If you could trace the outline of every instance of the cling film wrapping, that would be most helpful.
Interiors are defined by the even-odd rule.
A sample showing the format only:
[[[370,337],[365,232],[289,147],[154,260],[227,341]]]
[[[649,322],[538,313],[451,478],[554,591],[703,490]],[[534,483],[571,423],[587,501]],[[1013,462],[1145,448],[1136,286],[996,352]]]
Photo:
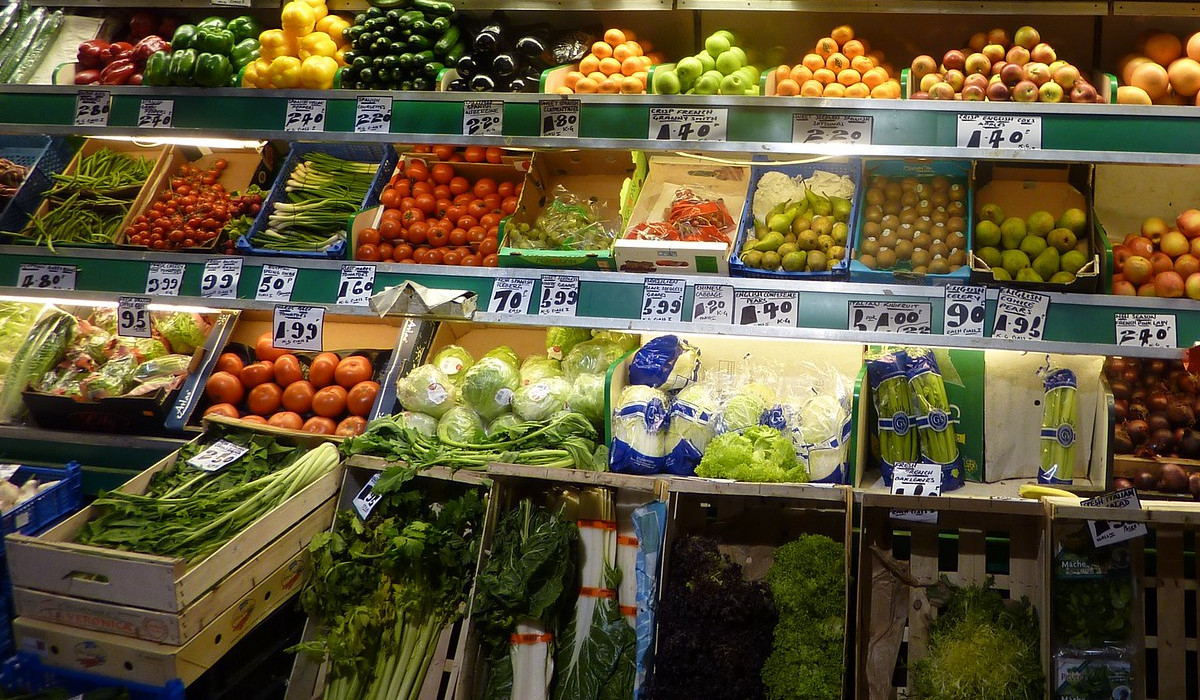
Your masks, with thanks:
[[[1037,481],[1044,484],[1072,484],[1078,425],[1078,398],[1077,379],[1073,370],[1062,368],[1047,369],[1043,374],[1045,393],[1043,404],[1043,417],[1040,435],[1040,463]]]
[[[908,354],[903,350],[867,360],[867,372],[877,417],[877,429],[881,459],[881,471],[885,484],[891,485],[894,464],[917,462],[919,452],[915,410],[910,386],[905,372],[909,361]]]
[[[940,465],[942,469],[942,490],[949,491],[962,487],[964,479],[963,460],[959,449],[955,425],[958,421],[952,414],[953,409],[947,397],[944,382],[934,355],[926,350],[910,352],[906,374],[911,390],[922,461]]]

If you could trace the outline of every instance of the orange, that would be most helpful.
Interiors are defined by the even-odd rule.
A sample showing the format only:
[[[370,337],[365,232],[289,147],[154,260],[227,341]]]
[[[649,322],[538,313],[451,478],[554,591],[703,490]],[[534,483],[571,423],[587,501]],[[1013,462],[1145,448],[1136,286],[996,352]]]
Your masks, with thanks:
[[[870,96],[870,90],[865,83],[860,82],[847,86],[846,91],[846,97],[859,98],[866,98]]]
[[[583,77],[576,83],[575,90],[576,92],[582,94],[589,94],[598,92],[598,83],[589,77]]]
[[[812,97],[820,97],[823,92],[823,85],[818,80],[812,79],[805,82],[801,85],[801,96]]]
[[[648,72],[644,71],[638,71],[632,75],[632,77],[638,79],[642,86],[643,93],[645,91],[647,84],[648,76]]]
[[[782,96],[797,96],[800,92],[800,85],[789,77],[779,81],[776,85],[776,94]]]
[[[844,97],[847,89],[842,85],[838,83],[832,83],[825,86],[823,93],[823,97]]]
[[[624,62],[628,58],[633,55],[632,51],[627,43],[621,43],[613,46],[613,56],[616,60]]]
[[[891,91],[888,84],[885,83],[871,88],[870,97],[878,99],[891,99],[892,97]]]
[[[791,68],[785,64],[777,67],[775,71],[775,79],[777,84],[782,81],[788,79],[790,76]]]
[[[579,71],[569,71],[564,80],[564,86],[573,89],[579,80],[585,76]]]
[[[602,41],[598,41],[593,44],[591,48],[592,54],[601,59],[612,56],[613,54],[613,49],[611,45]]]
[[[850,67],[856,70],[861,74],[864,74],[876,66],[876,64],[869,58],[865,56],[856,56],[851,59],[851,63]]]
[[[620,91],[620,83],[612,78],[608,78],[599,84],[598,92],[602,94],[618,94]]]
[[[631,76],[635,73],[641,71],[644,67],[644,65],[640,59],[640,57],[630,56],[623,61],[620,66],[620,72],[626,76]]]
[[[831,38],[840,44],[844,44],[844,43],[854,39],[854,29],[849,25],[840,25],[831,32]]]
[[[887,82],[887,75],[881,68],[872,68],[862,73],[862,82],[870,89]]]
[[[601,59],[599,66],[599,71],[604,74],[610,76],[621,72],[621,62],[616,59],[611,57]]]
[[[850,67],[850,61],[843,53],[835,53],[826,58],[826,67],[835,72],[835,73]]]
[[[575,90],[572,88],[564,86],[559,86],[553,90],[553,94],[575,94]]]
[[[629,76],[621,79],[620,82],[620,90],[621,94],[642,94],[646,88],[639,78]]]
[[[586,75],[595,72],[599,69],[599,58],[589,54],[580,61],[579,70],[582,74]]]
[[[823,59],[827,59],[835,53],[839,52],[839,45],[834,39],[828,37],[818,40],[814,52]]]
[[[589,73],[587,77],[593,80],[598,84],[601,83],[609,77],[608,75],[598,70],[594,72]]]
[[[858,71],[851,69],[846,69],[839,72],[837,78],[839,83],[845,86],[850,86],[860,82],[861,80],[861,76]]]
[[[826,85],[836,82],[836,74],[831,70],[824,67],[813,72],[813,78],[821,83],[821,84]]]
[[[789,77],[799,84],[803,84],[804,82],[813,78],[813,71],[803,65],[797,65],[792,69]]]
[[[805,56],[802,61],[803,66],[814,72],[819,69],[825,68],[825,59],[814,52]]]
[[[856,40],[851,40],[842,44],[842,51],[847,57],[852,58],[865,55],[866,51],[862,41]]]
[[[606,31],[603,38],[605,42],[614,47],[627,41],[627,38],[624,32],[619,29],[614,28]]]
[[[638,41],[628,40],[625,45],[631,50],[633,55],[637,56],[641,56],[645,54],[645,49]]]

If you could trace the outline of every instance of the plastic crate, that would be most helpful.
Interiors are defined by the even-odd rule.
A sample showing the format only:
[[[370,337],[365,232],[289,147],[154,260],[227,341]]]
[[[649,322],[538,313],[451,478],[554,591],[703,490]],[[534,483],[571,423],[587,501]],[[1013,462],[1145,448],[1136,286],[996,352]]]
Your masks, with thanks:
[[[186,695],[183,683],[176,678],[162,687],[132,683],[121,683],[88,673],[64,669],[53,669],[43,666],[35,655],[22,652],[6,660],[0,668],[0,684],[8,693],[33,693],[53,687],[60,687],[75,695],[101,688],[124,687],[132,700],[185,700]]]
[[[21,466],[10,479],[14,484],[21,485],[30,478],[36,478],[41,482],[58,481],[58,483],[0,516],[0,528],[4,534],[19,533],[25,535],[35,535],[64,516],[79,509],[82,501],[82,468],[78,462],[70,462],[62,468]]]
[[[0,156],[30,170],[14,197],[0,210],[0,231],[14,233],[21,231],[30,217],[40,206],[44,194],[53,184],[52,175],[62,172],[70,162],[75,150],[67,140],[62,138],[31,135],[0,135]]]
[[[255,234],[265,229],[276,202],[286,199],[286,185],[290,175],[305,153],[319,152],[351,161],[379,164],[379,169],[360,205],[360,210],[365,210],[378,203],[380,194],[390,179],[398,160],[398,153],[389,145],[361,144],[319,144],[297,143],[292,145],[266,198],[249,232],[238,239],[236,249],[239,254],[259,256],[346,259],[349,243],[344,241],[325,251],[280,251],[254,247],[251,241]],[[353,215],[350,215],[347,225],[347,240],[349,237]]]
[[[753,197],[762,176],[769,172],[781,172],[793,178],[799,175],[807,179],[819,170],[850,178],[854,185],[847,227],[853,227],[861,201],[861,159],[851,158],[843,162],[827,162],[788,165],[757,162],[752,163],[749,186],[746,197],[746,203],[736,239],[730,255],[729,264],[730,276],[740,277],[789,280],[807,280],[826,281],[847,279],[849,275],[850,241],[848,237],[845,256],[835,266],[833,270],[806,272],[790,272],[782,270],[763,270],[747,266],[741,260],[739,253],[754,226],[753,209]]]

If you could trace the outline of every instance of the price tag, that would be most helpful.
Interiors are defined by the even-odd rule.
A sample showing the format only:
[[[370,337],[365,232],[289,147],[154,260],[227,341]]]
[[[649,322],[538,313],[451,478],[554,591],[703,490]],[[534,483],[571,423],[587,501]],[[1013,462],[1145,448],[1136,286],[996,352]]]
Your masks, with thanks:
[[[666,141],[703,141],[722,142],[726,140],[728,110],[724,108],[695,108],[651,107],[649,118],[648,139]]]
[[[916,496],[940,496],[942,485],[942,471],[940,466],[931,464],[909,463],[897,463],[893,469],[891,492],[893,495]],[[894,509],[889,513],[892,519],[921,523],[938,523],[938,512],[931,510],[900,510]]]
[[[1088,520],[1088,526],[1094,545],[1100,547],[1118,543],[1147,535],[1148,531],[1145,523],[1136,523],[1104,520],[1098,521]],[[1082,501],[1081,505],[1091,507],[1119,508],[1140,511],[1141,505],[1135,489],[1128,488]]]
[[[848,328],[855,331],[924,334],[931,334],[931,304],[927,302],[885,302],[851,301],[849,305],[849,314]]]
[[[151,301],[150,297],[128,296],[120,296],[118,300],[117,315],[117,329],[118,335],[131,337],[146,338],[151,337],[151,324],[148,306]]]
[[[574,99],[539,100],[541,122],[540,133],[542,137],[578,137],[581,108],[581,101]]]
[[[364,522],[382,497],[373,492],[373,488],[380,478],[381,474],[376,473],[372,476],[364,486],[352,500],[352,506]]]
[[[1115,318],[1116,340],[1118,346],[1168,348],[1177,348],[1177,322],[1174,314],[1116,313]]]
[[[462,135],[467,136],[499,136],[503,134],[503,101],[497,100],[471,100],[463,103],[463,112]]]
[[[297,277],[298,269],[290,267],[271,265],[263,265],[255,297],[259,301],[290,301],[293,288]]]
[[[301,132],[321,132],[325,130],[326,101],[319,99],[289,99],[285,116],[284,131]]]
[[[173,124],[173,113],[174,101],[170,99],[140,99],[137,126],[143,128],[170,128]]]
[[[944,334],[950,336],[983,336],[986,311],[986,287],[974,285],[949,285],[944,288]]]
[[[870,145],[872,141],[873,117],[852,115],[829,115],[805,113],[797,113],[793,115],[792,143],[837,144],[861,144]]]
[[[201,282],[201,296],[207,298],[236,298],[238,285],[243,263],[242,258],[219,258],[206,261]]]
[[[211,472],[216,471],[230,464],[246,454],[250,449],[223,439],[215,442],[188,460],[187,464],[201,470]]]
[[[20,264],[17,286],[21,288],[26,288],[64,290],[75,290],[77,269],[75,265],[38,264]]]
[[[341,272],[336,305],[367,305],[373,292],[376,270],[376,266],[367,264],[346,264],[341,266]]]
[[[956,144],[958,148],[1014,149],[1037,150],[1042,148],[1042,118],[1038,116],[1018,116],[987,114],[959,114],[957,120]]]
[[[991,334],[993,338],[1039,340],[1043,339],[1050,301],[1049,295],[1021,290],[1004,289],[999,292],[996,314]]]
[[[325,308],[321,306],[306,306],[281,304],[274,307],[273,320],[273,344],[275,348],[319,352],[323,350],[323,325]]]
[[[799,301],[797,292],[778,291],[735,290],[733,304],[733,323],[742,326],[769,326],[796,327],[798,317]]]
[[[354,129],[354,133],[389,133],[391,128],[393,101],[392,97],[372,96],[362,96],[357,98]]]
[[[692,322],[705,322],[727,324],[731,322],[734,304],[733,293],[733,287],[728,285],[707,284],[699,283],[694,285]]]
[[[103,90],[80,90],[77,94],[73,125],[78,126],[107,126],[111,107],[111,93]]]
[[[653,277],[645,277],[643,284],[643,295],[641,312],[640,316],[641,320],[678,322],[682,320],[683,301],[686,288],[686,281],[682,279],[677,279]]]
[[[166,296],[178,296],[181,288],[183,278],[187,267],[181,263],[160,263],[156,262],[150,264],[145,285],[145,293],[149,295]]]
[[[210,4],[213,6],[240,7],[251,7],[251,0],[210,0]]]
[[[530,301],[533,295],[534,280],[530,278],[499,278],[494,281],[488,308],[488,313],[509,314],[527,314]]]
[[[579,293],[580,280],[578,276],[564,275],[542,275],[541,280],[541,294],[538,313],[544,315],[575,316],[577,312]]]

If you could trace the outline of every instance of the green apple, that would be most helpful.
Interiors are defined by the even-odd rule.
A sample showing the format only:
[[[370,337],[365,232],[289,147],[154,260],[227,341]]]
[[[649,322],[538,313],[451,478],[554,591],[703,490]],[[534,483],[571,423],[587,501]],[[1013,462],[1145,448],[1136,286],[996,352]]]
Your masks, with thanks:
[[[695,81],[705,70],[701,62],[697,59],[693,57],[685,57],[676,64],[675,70],[681,87],[691,86]]]
[[[735,43],[735,39],[734,35],[730,32],[726,30],[718,30],[713,33],[714,36],[720,36],[726,39],[731,46]]]
[[[730,75],[742,67],[744,64],[735,52],[730,50],[720,53],[715,60],[715,69],[726,75]]]
[[[701,51],[694,57],[700,61],[703,66],[703,70],[706,72],[715,69],[715,60],[713,56],[709,55],[707,51]]]
[[[720,56],[720,54],[729,50],[732,44],[731,39],[727,38],[719,33],[715,33],[705,40],[705,49],[714,59]]]
[[[748,83],[755,85],[759,83],[761,74],[757,68],[751,65],[745,65],[736,71],[744,74]]]
[[[679,94],[681,91],[681,84],[676,72],[671,70],[664,70],[660,71],[655,71],[653,82],[654,91],[658,94]]]
[[[730,46],[732,47],[728,50],[736,55],[742,65],[748,65],[749,63],[748,58],[745,52],[740,47],[736,46]]]
[[[723,77],[718,71],[708,71],[700,76],[695,82],[693,87],[695,94],[714,95],[718,94]]]
[[[719,90],[719,94],[724,95],[744,95],[749,86],[742,74],[736,72],[723,78],[720,84]]]

